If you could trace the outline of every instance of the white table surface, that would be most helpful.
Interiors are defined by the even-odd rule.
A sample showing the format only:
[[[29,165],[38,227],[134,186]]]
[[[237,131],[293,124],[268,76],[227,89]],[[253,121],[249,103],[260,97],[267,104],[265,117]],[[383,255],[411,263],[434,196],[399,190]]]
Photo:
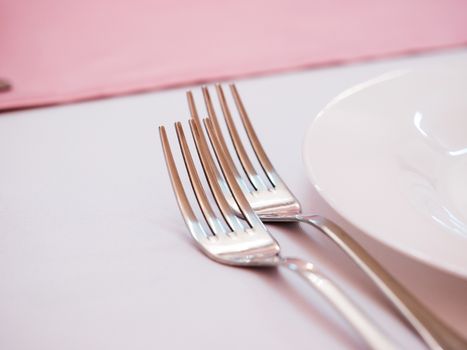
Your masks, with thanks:
[[[179,89],[63,106],[5,113],[0,115],[0,349],[25,349],[217,349],[357,349],[366,347],[355,334],[315,292],[288,271],[254,270],[228,267],[212,262],[196,249],[178,211],[166,171],[156,127],[160,124],[170,125],[188,116],[183,89]],[[452,326],[467,336],[467,281],[431,268],[391,250],[351,227],[321,200],[306,177],[301,158],[301,144],[307,127],[321,108],[335,95],[347,87],[389,70],[440,61],[467,59],[466,49],[433,54],[269,76],[238,81],[238,87],[260,137],[274,164],[307,211],[319,212],[335,219],[347,229],[411,290]],[[308,258],[329,275],[382,326],[403,349],[420,349],[424,347],[366,278],[329,242],[308,226],[273,226],[271,230],[281,244],[285,254]]]

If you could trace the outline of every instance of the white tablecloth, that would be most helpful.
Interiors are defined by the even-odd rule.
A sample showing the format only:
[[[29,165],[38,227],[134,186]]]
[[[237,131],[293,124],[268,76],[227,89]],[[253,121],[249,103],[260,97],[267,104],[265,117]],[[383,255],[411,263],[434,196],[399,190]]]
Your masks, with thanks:
[[[56,107],[12,112],[0,114],[0,349],[45,349],[224,349],[357,349],[366,346],[315,291],[287,271],[245,269],[228,267],[212,262],[196,249],[178,211],[166,171],[156,127],[161,124],[171,127],[174,121],[187,119],[188,114],[183,89]],[[467,59],[466,49],[443,53],[306,71],[245,80],[237,83],[263,144],[283,178],[302,202],[305,210],[325,214],[342,224],[415,294],[451,325],[467,336],[467,282],[424,265],[391,250],[351,227],[321,200],[306,177],[301,158],[301,144],[307,127],[321,108],[337,93],[357,83],[390,70],[439,61]],[[358,269],[329,242],[307,226],[272,226],[271,230],[281,244],[284,254],[307,257],[328,274],[381,325],[394,340],[406,349],[423,349],[423,345]]]

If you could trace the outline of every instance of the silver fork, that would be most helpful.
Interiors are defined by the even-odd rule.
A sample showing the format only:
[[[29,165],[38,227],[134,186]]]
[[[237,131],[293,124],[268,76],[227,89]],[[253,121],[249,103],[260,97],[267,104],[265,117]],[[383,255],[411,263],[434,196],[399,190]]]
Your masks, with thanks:
[[[265,176],[260,176],[253,165],[244,147],[235,125],[221,85],[216,83],[216,91],[223,114],[232,142],[240,163],[246,176],[240,175],[230,155],[207,87],[202,87],[203,96],[209,120],[211,120],[212,130],[207,130],[216,156],[223,153],[226,157],[226,163],[223,167],[227,166],[233,169],[233,176],[237,181],[250,205],[263,222],[300,222],[309,224],[332,240],[341,250],[347,254],[374,283],[400,313],[410,324],[430,349],[467,349],[467,341],[435,315],[389,273],[358,243],[347,233],[332,221],[316,214],[307,215],[302,213],[301,206],[299,202],[279,176],[265,152],[258,138],[234,83],[229,86],[239,115],[252,148]],[[187,91],[187,97],[192,119],[200,123],[198,114],[191,91]],[[238,216],[243,215],[232,197],[225,191],[227,201]],[[225,189],[226,185],[222,178],[219,178],[221,188]],[[216,137],[219,142],[213,142]]]
[[[159,127],[160,136],[168,170],[179,208],[193,238],[204,253],[213,260],[223,264],[241,266],[284,266],[295,272],[324,296],[373,349],[394,349],[393,345],[381,331],[328,279],[316,270],[313,264],[296,258],[281,258],[279,245],[267,230],[262,222],[254,212],[237,183],[232,172],[227,166],[223,166],[223,171],[228,187],[245,221],[240,220],[225,199],[223,192],[218,183],[218,176],[209,150],[201,140],[199,126],[195,121],[191,120],[190,125],[200,159],[215,201],[222,215],[223,220],[215,213],[204,190],[192,158],[181,123],[175,123],[177,135],[185,165],[197,202],[205,220],[204,225],[197,218],[190,204],[174,160],[164,126]],[[224,154],[218,154],[218,159],[222,164],[227,165]],[[212,126],[208,121],[207,126],[212,132]]]

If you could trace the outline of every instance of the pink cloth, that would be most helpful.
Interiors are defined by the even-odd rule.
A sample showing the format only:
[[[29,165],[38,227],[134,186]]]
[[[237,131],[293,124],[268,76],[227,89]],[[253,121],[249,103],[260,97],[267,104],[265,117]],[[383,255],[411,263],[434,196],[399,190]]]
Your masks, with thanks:
[[[10,92],[0,94],[0,109],[11,109],[82,100],[234,77],[377,57],[467,44],[467,0],[396,0],[386,1],[364,0],[351,1],[325,0],[314,1],[306,0],[245,0],[229,1],[211,0],[189,1],[163,0],[0,0],[0,77],[9,80],[14,87]]]

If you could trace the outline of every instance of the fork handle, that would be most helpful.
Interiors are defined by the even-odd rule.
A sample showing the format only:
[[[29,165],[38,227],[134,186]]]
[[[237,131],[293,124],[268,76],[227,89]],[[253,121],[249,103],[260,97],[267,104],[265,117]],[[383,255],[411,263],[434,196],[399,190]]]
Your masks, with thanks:
[[[345,252],[376,285],[412,326],[418,333],[431,350],[448,350],[467,349],[467,340],[457,333],[434,314],[403,286],[388,272],[358,243],[346,232],[333,222],[319,215],[296,215],[295,220],[301,222],[308,223],[326,235]]]
[[[334,307],[360,335],[371,349],[378,350],[387,350],[395,348],[384,333],[376,327],[375,323],[370,320],[337,286],[324,276],[317,272],[313,264],[297,258],[281,258],[282,265],[295,272],[302,278],[311,285],[334,306]]]

